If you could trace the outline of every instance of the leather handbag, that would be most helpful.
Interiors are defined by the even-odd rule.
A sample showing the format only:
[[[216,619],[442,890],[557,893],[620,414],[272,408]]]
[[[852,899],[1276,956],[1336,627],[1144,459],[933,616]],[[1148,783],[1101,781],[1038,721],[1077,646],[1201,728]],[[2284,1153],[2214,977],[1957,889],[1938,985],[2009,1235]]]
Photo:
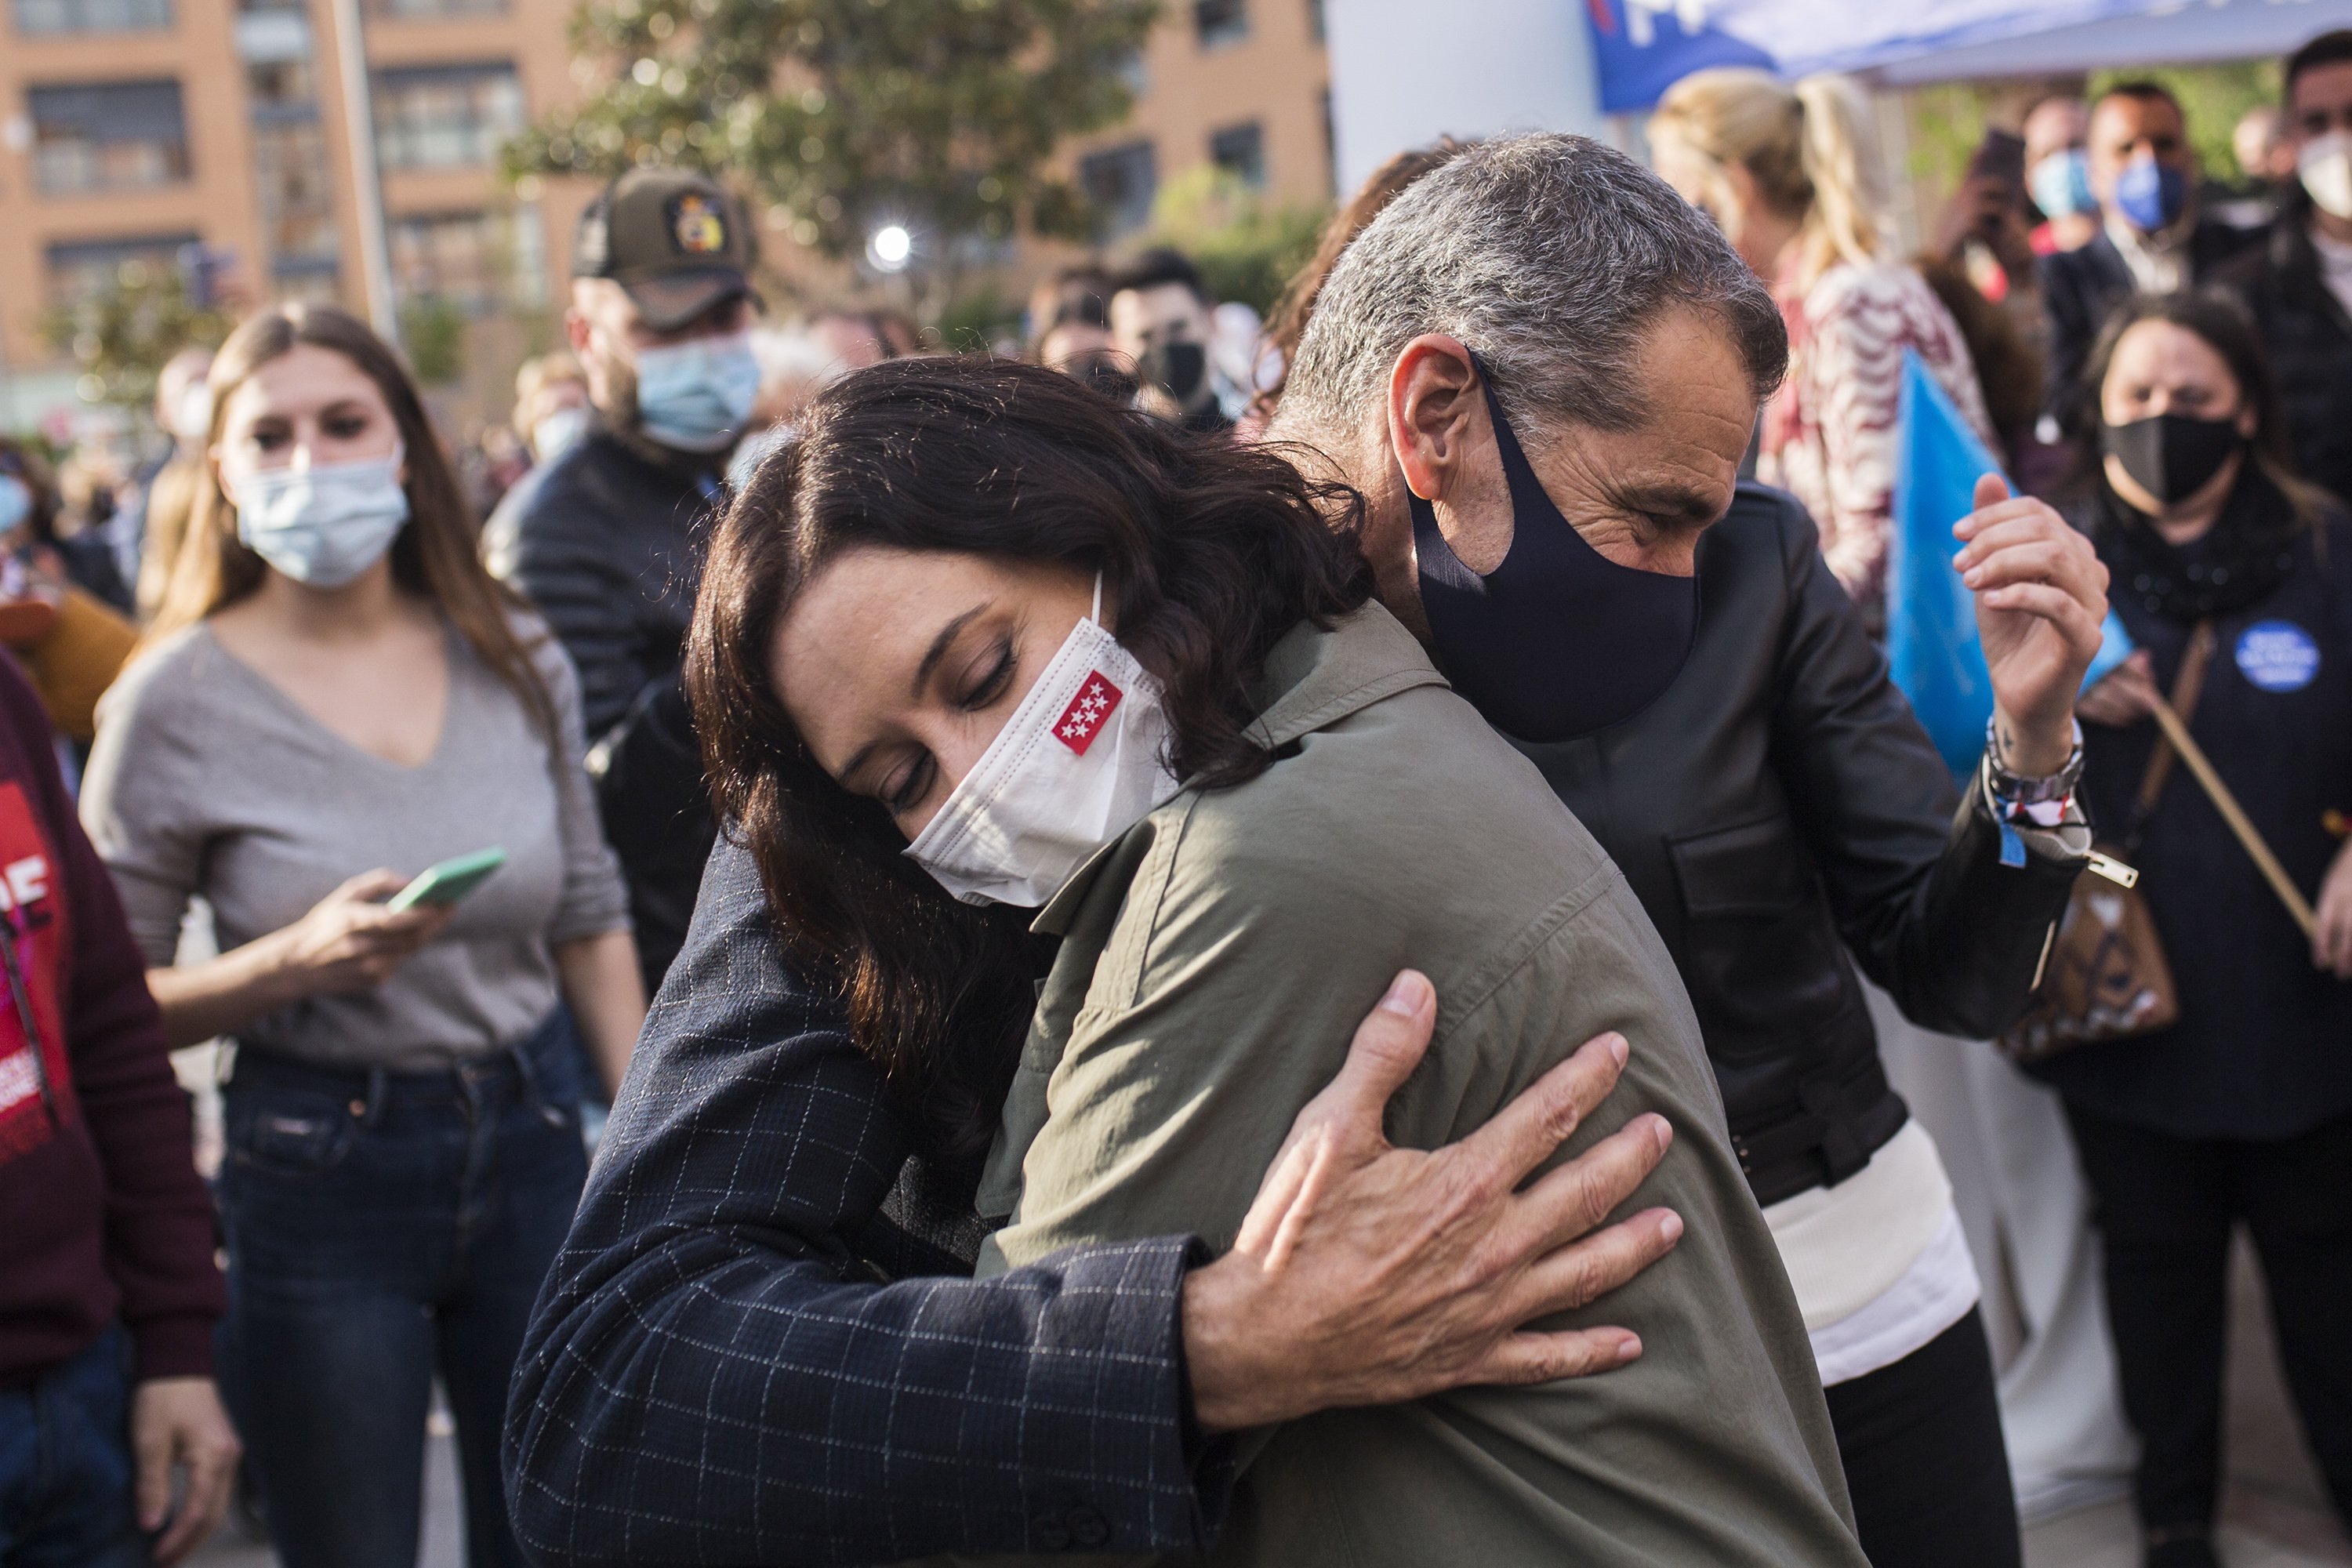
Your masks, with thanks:
[[[1994,1041],[2003,1055],[2021,1063],[2038,1061],[2083,1045],[2154,1033],[2177,1022],[2179,1012],[2174,979],[2152,916],[2136,886],[2138,874],[2125,862],[2136,849],[2179,755],[2170,727],[2160,728],[2120,844],[2095,846],[2090,871],[2078,879],[2047,952],[2031,1005],[2024,1016]],[[2168,704],[2185,721],[2194,710],[2216,642],[2210,621],[2193,629]]]

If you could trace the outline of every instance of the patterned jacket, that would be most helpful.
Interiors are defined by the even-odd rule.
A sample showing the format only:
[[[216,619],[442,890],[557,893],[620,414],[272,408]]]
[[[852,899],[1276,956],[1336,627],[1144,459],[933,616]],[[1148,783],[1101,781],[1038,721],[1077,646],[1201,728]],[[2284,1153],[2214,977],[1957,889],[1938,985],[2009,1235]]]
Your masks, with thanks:
[[[1975,368],[1957,323],[1922,278],[1906,265],[1834,265],[1800,296],[1780,300],[1790,339],[1790,372],[1764,413],[1757,477],[1794,493],[1814,518],[1831,570],[1868,617],[1875,618],[1883,592],[1893,505],[1902,352],[1912,348],[1989,447],[1994,440]]]
[[[982,1283],[968,1278],[982,1231],[968,1199],[925,1166],[877,1070],[852,1048],[839,1018],[783,962],[747,852],[723,842],[713,857],[685,948],[656,1002],[567,1244],[541,1295],[511,1396],[505,1458],[514,1522],[526,1550],[543,1564],[874,1563],[941,1552],[1197,1551],[1213,1540],[1231,1489],[1228,1447],[1193,1436],[1181,1364],[1178,1291],[1199,1246],[1185,1237],[1076,1249]]]

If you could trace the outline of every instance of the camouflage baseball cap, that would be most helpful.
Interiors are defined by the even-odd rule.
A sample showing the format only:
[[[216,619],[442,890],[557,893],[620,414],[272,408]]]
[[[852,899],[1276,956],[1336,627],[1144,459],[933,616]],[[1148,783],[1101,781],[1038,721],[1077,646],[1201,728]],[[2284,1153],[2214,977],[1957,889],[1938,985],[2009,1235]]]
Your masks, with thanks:
[[[663,332],[683,326],[718,302],[752,293],[748,275],[755,256],[751,231],[739,206],[719,185],[703,175],[674,169],[638,168],[614,179],[583,214],[573,237],[572,269],[574,277],[610,279],[625,288],[647,325]]]

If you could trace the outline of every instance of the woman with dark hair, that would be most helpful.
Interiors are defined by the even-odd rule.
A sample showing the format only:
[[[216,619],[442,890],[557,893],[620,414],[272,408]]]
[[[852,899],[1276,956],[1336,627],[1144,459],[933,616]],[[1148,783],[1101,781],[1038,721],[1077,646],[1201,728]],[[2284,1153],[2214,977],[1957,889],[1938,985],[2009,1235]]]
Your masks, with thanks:
[[[415,1562],[425,1412],[437,1370],[458,1426],[471,1563],[519,1563],[497,1468],[504,1401],[534,1294],[567,1229],[585,1177],[573,1024],[615,1087],[645,1012],[624,891],[588,791],[576,677],[543,626],[488,577],[457,479],[396,358],[363,324],[331,308],[285,306],[247,321],[215,360],[208,475],[149,645],[105,704],[83,798],[84,820],[121,889],[173,1045],[232,1037],[220,1192],[229,1258],[228,1383],[281,1559],[292,1568],[364,1568]],[[403,906],[383,902],[431,865],[492,847],[505,859],[478,889]],[[211,907],[221,955],[175,966],[182,917],[198,896]]]
[[[2352,856],[2336,827],[2352,801],[2352,533],[2338,506],[2292,474],[2279,405],[2253,321],[2233,299],[2213,292],[2136,299],[2109,321],[2090,360],[2085,384],[2097,392],[2074,514],[2111,571],[2113,604],[2140,651],[2083,698],[2084,793],[2095,819],[2126,840],[2178,985],[2179,1022],[2158,1033],[2074,1048],[2037,1068],[2063,1094],[2105,1236],[2106,1293],[2127,1414],[2144,1441],[2137,1490],[2154,1568],[2201,1568],[2218,1562],[2209,1538],[2216,1511],[2228,1247],[2235,1223],[2248,1225],[2267,1278],[2287,1379],[2339,1511],[2352,1518],[2352,1338],[2343,1331],[2352,1267]],[[2205,794],[2176,766],[2146,814],[2137,808],[2158,734],[2150,716],[2159,690],[2178,697],[2193,734],[2319,918],[2307,942]],[[2192,647],[2202,675],[2197,696],[2180,690]]]
[[[938,1148],[980,1169],[978,1210],[1006,1221],[982,1249],[985,1274],[1084,1243],[1180,1231],[1228,1248],[1297,1112],[1339,1066],[1356,1018],[1408,960],[1433,981],[1440,1011],[1430,1057],[1391,1110],[1398,1142],[1430,1149],[1473,1128],[1589,1037],[1611,1031],[1631,1043],[1630,1066],[1609,1113],[1579,1129],[1567,1152],[1618,1136],[1675,1139],[1644,1194],[1690,1222],[1680,1247],[1612,1300],[1654,1347],[1636,1363],[1581,1384],[1454,1391],[1407,1405],[1326,1411],[1254,1442],[1215,1563],[1861,1564],[1802,1321],[1724,1131],[1714,1083],[1672,963],[1622,878],[1526,763],[1443,683],[1415,640],[1377,605],[1350,528],[1353,492],[1307,481],[1275,453],[1186,437],[1036,367],[937,359],[874,368],[840,382],[812,405],[799,443],[765,463],[713,539],[689,647],[688,682],[721,815],[757,861],[781,941],[845,999],[851,1033]],[[1298,1151],[1285,1180],[1313,1183],[1313,1152]]]

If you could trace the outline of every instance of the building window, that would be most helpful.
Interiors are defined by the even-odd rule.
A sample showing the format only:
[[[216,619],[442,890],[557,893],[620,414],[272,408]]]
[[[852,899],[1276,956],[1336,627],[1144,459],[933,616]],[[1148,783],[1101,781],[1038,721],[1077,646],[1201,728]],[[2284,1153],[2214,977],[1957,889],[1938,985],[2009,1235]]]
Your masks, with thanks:
[[[316,84],[311,62],[306,57],[247,63],[248,108],[256,123],[280,123],[291,121],[314,121],[318,119]]]
[[[199,246],[198,237],[190,232],[167,235],[48,245],[45,256],[50,301],[58,307],[70,308],[100,296],[114,287],[142,283],[171,272],[179,266],[182,253]]]
[[[430,299],[447,300],[477,314],[512,305],[531,306],[544,304],[546,264],[542,226],[536,207],[525,206],[511,211],[435,213],[395,217],[389,236],[395,288],[403,300]]]
[[[509,8],[507,0],[366,0],[366,8],[371,16],[394,20],[437,20],[504,16]]]
[[[1222,47],[1242,41],[1249,36],[1249,25],[1246,0],[1194,0],[1193,10],[1197,37],[1200,47],[1205,49]]]
[[[1220,169],[1236,176],[1252,186],[1263,186],[1266,181],[1262,127],[1257,121],[1252,121],[1213,132],[1208,143],[1211,161]]]
[[[169,0],[12,0],[16,30],[27,36],[169,28],[173,21]]]
[[[265,247],[273,275],[281,277],[337,271],[340,246],[326,148],[316,119],[268,122],[257,116],[253,130],[255,176],[261,205]]]
[[[1157,188],[1156,157],[1150,142],[1138,142],[1103,150],[1082,158],[1079,167],[1080,183],[1107,237],[1131,232],[1148,224]]]
[[[387,170],[478,167],[492,163],[501,143],[523,130],[526,117],[522,92],[512,65],[496,64],[385,69],[374,74],[373,96],[380,163]]]
[[[36,183],[44,193],[70,194],[150,187],[186,181],[190,172],[180,87],[174,80],[28,88],[26,97],[34,129]]]

